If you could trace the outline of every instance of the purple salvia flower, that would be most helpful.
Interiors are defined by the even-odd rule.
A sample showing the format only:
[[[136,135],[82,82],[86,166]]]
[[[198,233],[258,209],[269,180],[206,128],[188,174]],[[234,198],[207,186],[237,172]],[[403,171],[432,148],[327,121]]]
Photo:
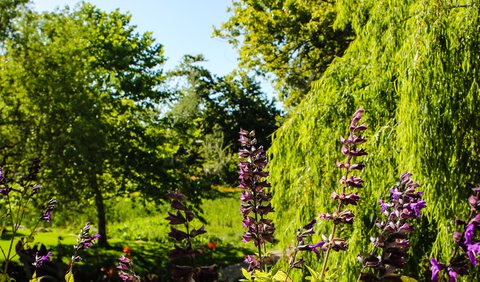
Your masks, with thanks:
[[[358,195],[354,193],[346,193],[346,188],[362,188],[364,183],[363,179],[358,176],[348,174],[354,170],[361,170],[365,167],[362,162],[352,164],[354,158],[367,155],[367,152],[362,148],[356,147],[366,142],[366,139],[362,136],[358,136],[367,128],[365,124],[358,124],[364,111],[362,108],[359,108],[352,117],[349,128],[349,133],[347,138],[340,136],[340,141],[342,144],[340,151],[346,157],[345,161],[336,163],[337,167],[346,171],[340,180],[342,189],[341,193],[335,192],[331,194],[332,199],[339,202],[336,210],[333,214],[325,213],[320,216],[321,219],[331,219],[337,225],[342,223],[351,224],[354,220],[354,215],[351,211],[347,210],[342,211],[344,205],[351,204],[356,205],[359,199]],[[336,228],[332,228],[332,231],[328,237],[328,241],[323,244],[321,249],[326,252],[324,259],[323,267],[320,273],[320,280],[325,273],[330,252],[331,249],[338,251],[347,249],[348,245],[344,238],[335,238],[335,234]]]
[[[315,244],[313,244],[301,245],[296,248],[301,251],[312,251],[318,256],[316,257],[320,257],[320,253],[318,249],[322,247],[325,243],[326,242],[321,241]]]
[[[44,209],[44,210],[41,217],[39,218],[42,220],[49,222],[51,221],[51,214],[53,210],[57,204],[57,201],[54,199],[49,200],[49,201]]]
[[[119,259],[119,264],[116,269],[120,270],[119,274],[119,278],[123,281],[128,282],[139,282],[141,281],[140,277],[137,276],[133,270],[134,265],[131,259],[127,257],[123,256],[122,255]]]
[[[39,184],[34,184],[32,187],[32,195],[36,194],[41,190],[42,186]]]
[[[73,268],[74,264],[81,261],[82,259],[80,255],[79,256],[79,252],[83,251],[91,247],[100,236],[100,234],[95,234],[94,236],[90,236],[89,234],[90,230],[90,222],[87,222],[85,226],[81,230],[79,237],[77,239],[77,245],[74,245],[74,248],[75,252],[71,259],[68,272],[71,273]]]
[[[331,195],[331,198],[334,200],[339,201],[344,205],[349,205],[347,204],[356,205],[360,198],[356,193],[347,193],[347,194],[343,192],[340,195],[335,192],[334,191]]]
[[[329,245],[325,244],[323,245],[322,250],[326,251],[326,247],[329,247],[336,251],[345,250],[347,250],[348,246],[348,243],[342,238],[333,238],[329,243]]]
[[[43,255],[39,255],[39,254],[37,251],[35,255],[35,261],[31,264],[36,268],[37,268],[41,267],[44,263],[49,262],[52,254],[50,251],[46,253],[48,254]]]
[[[452,268],[449,267],[448,269],[449,281],[450,282],[456,282],[457,280],[458,273]]]
[[[381,235],[376,238],[370,239],[374,245],[374,251],[368,256],[361,258],[364,267],[374,268],[374,272],[366,273],[362,272],[359,278],[366,280],[370,277],[376,277],[377,280],[383,280],[386,276],[391,277],[399,269],[403,268],[406,262],[405,258],[409,245],[408,235],[413,231],[412,227],[408,224],[407,220],[417,218],[421,216],[420,210],[426,207],[425,201],[420,198],[422,194],[414,190],[420,185],[412,180],[410,173],[405,173],[400,176],[400,182],[395,187],[390,190],[390,203],[380,199],[379,201],[382,213],[388,216],[388,222],[383,222],[377,221],[376,225],[381,231]],[[368,258],[372,256],[377,248],[382,248],[382,254],[374,264],[368,265]],[[439,267],[436,263],[434,267]]]
[[[468,220],[465,221],[458,218],[454,219],[457,226],[463,227],[463,232],[455,231],[453,234],[453,240],[455,244],[455,250],[447,265],[445,267],[450,281],[456,281],[459,276],[467,275],[469,270],[469,263],[476,267],[478,263],[477,258],[480,253],[480,241],[475,239],[475,231],[480,225],[480,217],[479,202],[480,190],[476,187],[470,184],[466,184],[473,190],[474,194],[468,198],[468,203],[470,207],[470,214]],[[432,262],[435,262],[435,258],[431,258],[432,270],[434,266]],[[464,259],[468,256],[468,260]],[[432,271],[432,277],[433,275],[433,269]]]
[[[415,213],[416,217],[420,217],[421,215],[420,211],[421,209],[426,207],[426,202],[423,200],[418,200],[420,201],[410,203],[410,209],[412,209]]]
[[[381,206],[381,212],[384,213],[385,213],[386,210],[392,207],[392,204],[388,203],[386,203],[381,199],[378,201]]]
[[[77,240],[78,245],[75,245],[74,248],[76,252],[76,253],[87,249],[90,248],[101,235],[99,234],[95,234],[94,236],[90,236],[89,234],[90,228],[90,222],[87,222],[84,228],[81,229],[81,232],[79,237]]]
[[[442,264],[437,262],[434,258],[431,258],[430,260],[431,268],[430,268],[432,273],[431,280],[433,281],[437,281],[438,279],[438,275],[442,269],[443,270],[445,267],[446,266]]]
[[[475,228],[474,224],[468,224],[465,229],[465,245],[468,245],[472,244],[472,241]]]
[[[360,177],[354,176],[348,177],[350,178],[345,179],[345,177],[342,177],[341,182],[342,184],[346,184],[346,186],[358,188],[362,188],[363,186],[363,182],[364,182]]]
[[[480,253],[480,245],[479,243],[475,243],[467,246],[467,254],[472,265],[475,266],[477,265],[477,257]]]
[[[206,233],[205,229],[203,225],[197,229],[191,227],[190,225],[195,216],[194,212],[187,203],[187,198],[180,190],[167,194],[171,199],[171,207],[176,212],[168,212],[168,217],[166,217],[170,224],[170,232],[167,234],[176,241],[173,247],[169,254],[169,258],[174,261],[183,258],[188,258],[191,263],[191,266],[180,265],[173,263],[171,273],[173,281],[178,281],[197,280],[201,274],[197,269],[201,269],[196,266],[195,257],[201,253],[200,248],[193,248],[194,238],[202,234]],[[118,275],[125,281],[140,281],[140,278],[133,273],[133,265],[130,258],[121,256],[118,268],[123,271]]]
[[[463,234],[457,231],[455,231],[452,236],[455,243],[456,245],[457,243],[457,245],[461,243],[461,241]]]
[[[245,257],[244,262],[248,264],[248,271],[251,271],[255,269],[260,269],[260,262],[257,256],[252,255],[248,255],[246,256]]]
[[[405,222],[398,228],[397,232],[402,233],[409,233],[413,232],[413,228],[406,222]]]
[[[305,230],[299,234],[300,236],[300,238],[304,238],[305,236],[314,234],[314,225],[316,224],[316,220],[314,219],[308,224],[303,227],[302,228],[302,229],[298,231],[300,231]],[[300,240],[298,236],[297,235],[297,240]]]
[[[271,220],[264,218],[270,213],[275,211],[270,203],[272,195],[265,190],[271,186],[265,179],[269,174],[264,170],[267,164],[267,157],[265,151],[262,146],[257,145],[254,131],[248,131],[241,129],[239,140],[241,144],[241,148],[239,152],[240,161],[239,166],[239,188],[244,189],[240,197],[241,203],[240,211],[244,218],[241,224],[248,229],[243,236],[243,242],[248,242],[253,241],[258,250],[258,259],[254,259],[250,256],[246,257],[246,262],[249,263],[249,270],[257,268],[257,262],[259,267],[263,267],[262,250],[261,246],[268,242],[272,242],[275,229],[274,225]]]

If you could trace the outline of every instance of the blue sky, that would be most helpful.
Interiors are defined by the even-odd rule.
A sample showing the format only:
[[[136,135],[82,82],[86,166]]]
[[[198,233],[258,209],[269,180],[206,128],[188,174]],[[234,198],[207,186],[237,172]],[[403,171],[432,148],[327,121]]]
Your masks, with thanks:
[[[217,38],[212,38],[213,26],[219,26],[228,19],[227,7],[231,5],[231,0],[115,0],[90,0],[88,1],[103,10],[110,11],[119,8],[121,12],[129,12],[132,16],[132,23],[136,25],[140,32],[151,31],[158,42],[164,45],[165,53],[168,59],[165,68],[169,69],[178,64],[182,56],[186,54],[203,54],[207,60],[205,67],[215,74],[220,75],[226,75],[237,66],[237,52],[224,40]],[[38,11],[50,11],[58,7],[73,6],[82,1],[76,0],[33,0],[33,7]]]

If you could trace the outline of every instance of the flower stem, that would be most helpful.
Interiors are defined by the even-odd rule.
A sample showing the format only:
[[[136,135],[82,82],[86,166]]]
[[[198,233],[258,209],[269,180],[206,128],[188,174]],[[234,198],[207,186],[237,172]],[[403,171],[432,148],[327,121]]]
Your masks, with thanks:
[[[331,232],[329,237],[328,238],[330,243],[327,250],[325,255],[321,273],[319,278],[323,278],[325,273],[330,253],[332,247],[331,246],[331,242],[333,242],[333,239],[335,235],[337,225],[334,221],[334,225]],[[341,201],[339,201],[336,211],[337,215],[340,212],[343,205]],[[346,182],[346,180],[350,171],[350,168],[347,168],[345,172],[344,178]],[[342,182],[342,193],[345,193],[346,184]],[[349,156],[348,155],[346,163],[350,163],[351,157]],[[349,151],[350,149],[350,145],[348,145],[349,147]]]
[[[293,269],[293,264],[294,266],[296,256],[298,252],[298,248],[300,244],[298,241],[295,247],[294,253],[291,259],[291,263],[290,263],[288,268],[287,270],[286,277],[284,282],[287,282],[289,277],[289,275],[292,269]]]
[[[257,198],[256,191],[254,185],[251,185],[254,187],[250,190],[252,190],[253,198],[254,209],[255,223],[256,232],[257,238],[256,237],[257,244],[258,254],[260,265],[260,269],[262,269],[263,263],[262,253],[261,246],[261,242],[259,229],[258,218],[257,202]]]
[[[18,229],[15,228],[15,223],[13,217],[13,212],[10,200],[9,194],[7,194],[7,202],[9,209],[11,221],[12,229],[12,238],[11,238],[7,256],[6,257],[5,259],[4,272],[2,273],[7,274],[8,266],[8,265],[11,260],[10,256],[13,245],[13,242],[15,238],[16,233]]]

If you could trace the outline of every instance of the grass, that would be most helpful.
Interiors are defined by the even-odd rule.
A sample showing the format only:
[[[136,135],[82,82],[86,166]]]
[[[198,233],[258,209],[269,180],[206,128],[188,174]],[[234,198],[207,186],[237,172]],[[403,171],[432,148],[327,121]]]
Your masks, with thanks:
[[[34,235],[34,242],[30,243],[29,246],[33,246],[37,243],[40,243],[44,245],[48,248],[54,248],[58,245],[64,244],[72,246],[76,243],[77,234],[70,234],[66,229],[52,228],[46,229],[42,228],[40,232],[37,231]],[[0,246],[3,252],[7,253],[10,247],[10,243],[12,234],[7,231],[2,236],[0,242]],[[27,229],[20,229],[17,233],[13,242],[12,252],[15,253],[15,244],[23,237],[27,237],[31,231]],[[13,260],[18,262],[18,255]],[[3,255],[0,255],[2,262],[4,259]]]
[[[94,248],[87,250],[82,256],[84,261],[75,266],[74,270],[77,281],[88,281],[113,272],[118,263],[118,259],[123,253],[125,247],[129,247],[135,266],[135,271],[142,276],[150,275],[165,279],[169,268],[168,253],[173,247],[174,242],[168,237],[169,225],[165,218],[170,208],[168,204],[157,206],[153,203],[143,203],[134,197],[127,199],[116,199],[109,203],[109,223],[107,227],[110,247],[106,249]],[[242,217],[239,211],[240,205],[239,194],[237,190],[219,192],[211,199],[207,199],[202,202],[203,217],[206,221],[205,228],[207,233],[196,238],[196,246],[202,247],[204,254],[198,258],[198,263],[202,265],[216,264],[220,267],[231,265],[242,261],[245,254],[255,252],[253,245],[241,242],[244,231],[241,224]],[[34,241],[43,243],[52,253],[59,265],[57,269],[65,269],[71,257],[78,234],[74,234],[71,230],[81,230],[78,226],[68,226],[68,228],[49,228],[37,233]],[[5,250],[9,248],[8,231],[0,241],[0,246]],[[29,230],[22,229],[15,239],[14,244],[22,237],[29,234]],[[203,223],[196,219],[192,224],[194,228],[199,228]],[[208,248],[208,242],[215,242],[216,248],[212,249]],[[19,262],[17,256],[15,262]]]

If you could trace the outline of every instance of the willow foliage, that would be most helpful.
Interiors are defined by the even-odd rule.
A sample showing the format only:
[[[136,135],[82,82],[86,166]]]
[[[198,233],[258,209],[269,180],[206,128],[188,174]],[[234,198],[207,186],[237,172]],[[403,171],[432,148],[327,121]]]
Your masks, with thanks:
[[[411,242],[410,260],[406,273],[424,281],[429,268],[428,259],[431,255],[447,260],[453,249],[453,219],[466,213],[468,192],[465,182],[480,183],[480,104],[479,97],[480,22],[479,18],[480,0],[471,1],[341,0],[336,3],[337,13],[336,26],[340,27],[351,24],[357,36],[343,56],[333,61],[320,80],[314,83],[312,90],[290,114],[281,128],[276,132],[271,150],[270,176],[274,191],[273,203],[277,212],[277,236],[283,247],[291,245],[294,239],[295,230],[323,212],[332,210],[331,192],[339,186],[340,172],[335,165],[336,160],[341,160],[339,135],[346,135],[350,115],[361,105],[366,110],[364,118],[369,127],[366,133],[368,154],[362,176],[366,183],[359,193],[362,198],[355,210],[356,220],[353,226],[340,231],[350,242],[349,251],[333,254],[329,262],[329,273],[335,281],[351,281],[356,279],[361,268],[355,257],[370,247],[369,237],[375,232],[373,228],[375,218],[381,215],[377,200],[385,196],[400,174],[407,171],[413,173],[413,179],[419,182],[428,206],[423,221],[418,223]],[[320,233],[326,234],[332,227],[329,222],[320,222]],[[320,261],[309,264],[320,271]]]

